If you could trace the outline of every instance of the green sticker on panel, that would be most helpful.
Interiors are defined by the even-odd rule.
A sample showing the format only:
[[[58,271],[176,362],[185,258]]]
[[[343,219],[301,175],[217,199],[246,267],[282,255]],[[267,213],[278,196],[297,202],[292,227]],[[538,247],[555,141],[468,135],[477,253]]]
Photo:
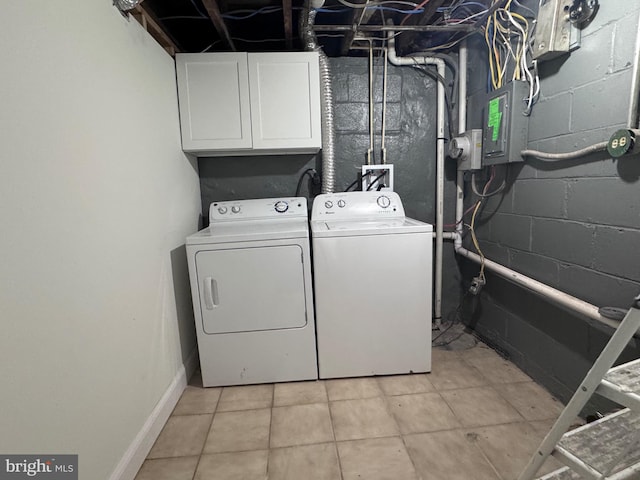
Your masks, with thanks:
[[[499,132],[501,123],[502,113],[500,110],[500,97],[490,100],[489,105],[488,124],[488,128],[492,128],[492,141],[495,142],[498,140]]]

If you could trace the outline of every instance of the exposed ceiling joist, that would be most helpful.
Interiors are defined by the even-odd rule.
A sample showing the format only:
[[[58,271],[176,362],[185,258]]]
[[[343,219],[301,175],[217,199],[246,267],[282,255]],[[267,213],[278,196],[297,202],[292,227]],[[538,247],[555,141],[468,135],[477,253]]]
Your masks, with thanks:
[[[130,12],[138,21],[151,35],[169,54],[173,56],[181,51],[181,50],[169,35],[164,30],[159,24],[154,14],[147,10],[139,4]]]
[[[346,56],[351,49],[356,33],[356,28],[358,24],[362,23],[366,24],[373,13],[373,10],[354,9],[351,13],[350,23],[353,27],[346,32],[341,47],[341,55]],[[363,4],[367,3],[367,0],[357,0],[355,4]]]
[[[406,24],[409,26],[414,25],[425,25],[434,18],[439,8],[443,6],[446,0],[429,0],[423,5],[424,11],[420,14],[408,16]],[[402,50],[412,45],[416,39],[416,34],[406,34],[397,39],[398,47]]]
[[[293,37],[292,14],[292,0],[282,0],[283,9],[284,25],[285,38],[286,42],[286,46],[289,50],[293,49]]]
[[[231,37],[225,23],[216,0],[201,0],[218,33],[220,37],[224,39],[230,47],[232,51],[237,51],[232,38]]]

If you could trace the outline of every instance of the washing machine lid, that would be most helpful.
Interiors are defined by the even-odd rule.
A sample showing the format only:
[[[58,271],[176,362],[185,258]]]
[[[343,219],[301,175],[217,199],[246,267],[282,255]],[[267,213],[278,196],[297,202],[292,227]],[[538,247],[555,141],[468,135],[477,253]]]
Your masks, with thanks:
[[[311,221],[311,227],[312,235],[317,238],[326,237],[340,237],[351,236],[374,235],[402,234],[411,233],[430,233],[434,231],[432,225],[410,218],[404,217],[402,218],[390,218],[382,219],[378,218],[350,220],[320,221]]]
[[[213,224],[206,228],[186,238],[186,245],[196,245],[265,240],[294,239],[305,238],[309,238],[309,230],[306,218],[289,218],[291,219],[243,221]]]

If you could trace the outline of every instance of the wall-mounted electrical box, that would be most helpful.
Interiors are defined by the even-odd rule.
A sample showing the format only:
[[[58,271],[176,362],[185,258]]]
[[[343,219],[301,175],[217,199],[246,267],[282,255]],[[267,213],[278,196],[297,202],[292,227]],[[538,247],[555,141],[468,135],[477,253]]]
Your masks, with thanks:
[[[483,147],[483,166],[524,161],[519,152],[527,148],[529,118],[526,114],[526,99],[529,94],[529,86],[527,82],[521,81],[511,81],[501,88],[488,93],[483,104]]]
[[[451,140],[449,146],[449,156],[458,160],[458,170],[464,171],[473,170],[480,170],[482,167],[482,129],[471,129],[456,137]]]
[[[535,60],[542,61],[549,60],[561,55],[565,54],[579,47],[581,39],[581,32],[577,25],[571,20],[571,11],[575,4],[581,3],[574,0],[541,0],[538,11],[532,55]]]
[[[380,165],[363,165],[361,170],[362,180],[362,191],[378,191],[382,190],[393,191],[394,187],[394,178],[393,165],[389,164],[384,164]]]

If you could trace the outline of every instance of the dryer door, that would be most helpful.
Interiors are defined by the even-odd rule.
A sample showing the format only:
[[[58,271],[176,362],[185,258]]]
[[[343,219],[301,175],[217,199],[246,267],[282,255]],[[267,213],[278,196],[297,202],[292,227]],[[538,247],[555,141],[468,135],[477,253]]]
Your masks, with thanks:
[[[282,329],[303,327],[306,323],[305,287],[303,269],[303,253],[300,245],[287,245],[283,246],[268,246],[205,251],[197,252],[195,260],[199,285],[200,307],[202,313],[203,329],[206,334],[214,334]]]

